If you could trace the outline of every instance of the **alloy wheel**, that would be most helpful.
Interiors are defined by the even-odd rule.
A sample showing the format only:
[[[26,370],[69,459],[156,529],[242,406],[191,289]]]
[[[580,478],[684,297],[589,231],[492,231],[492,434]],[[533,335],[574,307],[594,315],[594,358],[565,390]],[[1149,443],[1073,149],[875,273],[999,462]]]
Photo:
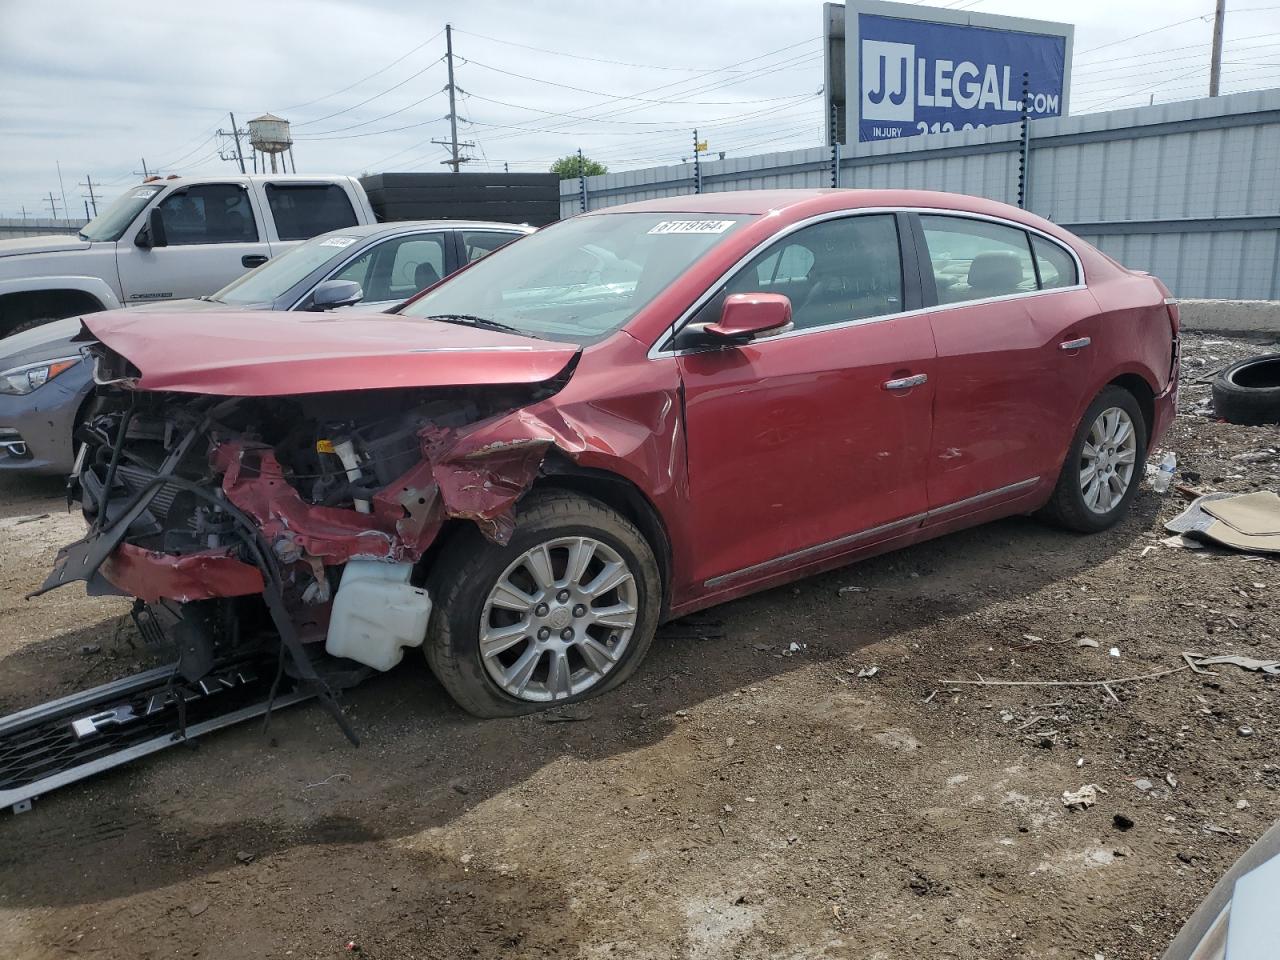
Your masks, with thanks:
[[[1094,422],[1081,450],[1079,482],[1085,505],[1095,513],[1106,514],[1115,508],[1126,494],[1132,482],[1136,464],[1137,436],[1134,424],[1128,413],[1119,407],[1110,407],[1102,412]]]
[[[479,651],[487,674],[504,692],[520,700],[542,702],[558,700],[584,693],[602,681],[618,664],[633,636],[640,606],[636,578],[623,557],[610,545],[590,537],[575,536],[545,540],[526,551],[509,565],[490,590],[482,609],[479,633]]]

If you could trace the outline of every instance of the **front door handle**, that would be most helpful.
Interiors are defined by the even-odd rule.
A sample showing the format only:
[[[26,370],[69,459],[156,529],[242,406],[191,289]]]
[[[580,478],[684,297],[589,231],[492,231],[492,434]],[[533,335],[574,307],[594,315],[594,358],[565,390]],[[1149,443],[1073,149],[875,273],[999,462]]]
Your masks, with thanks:
[[[267,262],[268,257],[264,255],[244,255],[241,259],[242,265],[247,268],[255,268]]]
[[[1087,337],[1080,337],[1080,338],[1064,341],[1060,343],[1060,349],[1066,351],[1078,350],[1091,345],[1091,338]]]
[[[898,379],[892,379],[884,382],[883,387],[887,390],[905,390],[925,384],[928,380],[927,374],[919,374]]]

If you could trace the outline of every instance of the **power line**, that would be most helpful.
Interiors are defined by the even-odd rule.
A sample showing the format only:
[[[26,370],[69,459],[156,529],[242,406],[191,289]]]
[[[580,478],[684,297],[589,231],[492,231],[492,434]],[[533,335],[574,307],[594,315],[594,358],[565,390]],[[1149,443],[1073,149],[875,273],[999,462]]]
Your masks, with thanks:
[[[510,46],[573,59],[635,68],[684,72],[705,72],[716,68],[698,67],[679,67],[637,63],[579,55],[501,39],[473,32],[455,28],[456,33],[462,34]]]
[[[382,68],[341,89],[312,100],[283,107],[281,111],[289,111],[312,105],[346,92],[367,81],[386,72],[413,54],[427,46],[443,33],[442,29],[420,44]]]
[[[403,86],[412,80],[424,74],[440,63],[443,58],[439,58],[425,67],[388,88],[353,105],[321,117],[293,124],[294,127],[301,127],[320,122],[355,110],[386,95]]]

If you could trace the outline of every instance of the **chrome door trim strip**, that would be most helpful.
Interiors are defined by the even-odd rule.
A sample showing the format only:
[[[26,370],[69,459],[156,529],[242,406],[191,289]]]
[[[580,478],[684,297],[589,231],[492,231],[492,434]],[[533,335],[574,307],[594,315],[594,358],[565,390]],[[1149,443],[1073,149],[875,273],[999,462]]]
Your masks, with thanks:
[[[849,545],[878,534],[923,523],[928,513],[920,513],[898,520],[871,528],[830,541],[808,547],[712,578],[704,582],[704,586],[712,587],[778,566],[783,566],[812,555],[817,555],[840,547]]]
[[[1042,477],[1036,476],[991,490],[927,511],[926,516],[926,522],[938,516],[971,507],[977,506],[986,501],[1008,494],[1015,493],[1035,485]]]
[[[1040,481],[1040,475],[991,490],[936,508],[829,541],[811,546],[705,580],[703,587],[714,588],[739,579],[798,561],[851,545],[870,537],[915,525],[921,525],[935,517],[978,505],[988,500],[1027,489]]]
[[[647,356],[649,360],[706,352],[706,348],[687,350],[661,350],[661,346],[692,318],[719,290],[721,286],[758,254],[777,241],[806,227],[830,220],[857,216],[903,213],[946,216],[985,221],[1025,231],[1049,242],[1068,253],[1076,267],[1078,282],[1072,286],[1041,289],[949,304],[939,304],[914,310],[858,319],[817,327],[805,328],[761,339],[771,341],[884,321],[1006,301],[1018,298],[1029,298],[1087,289],[1082,261],[1074,249],[1057,238],[1034,227],[996,216],[963,211],[923,207],[866,207],[821,213],[794,223],[759,243],[727,270],[684,311],[677,320],[665,328],[649,349]]]

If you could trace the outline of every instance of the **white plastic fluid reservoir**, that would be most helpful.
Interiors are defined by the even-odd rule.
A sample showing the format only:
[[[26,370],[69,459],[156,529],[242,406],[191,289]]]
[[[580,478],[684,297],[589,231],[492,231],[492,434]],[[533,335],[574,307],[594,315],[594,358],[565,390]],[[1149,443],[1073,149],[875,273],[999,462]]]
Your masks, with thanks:
[[[345,568],[333,604],[325,651],[333,655],[348,658],[383,671],[391,669],[402,660],[404,647],[421,645],[424,641],[432,606],[428,592],[409,583],[413,565],[409,563],[391,563],[368,560],[350,560]]]

